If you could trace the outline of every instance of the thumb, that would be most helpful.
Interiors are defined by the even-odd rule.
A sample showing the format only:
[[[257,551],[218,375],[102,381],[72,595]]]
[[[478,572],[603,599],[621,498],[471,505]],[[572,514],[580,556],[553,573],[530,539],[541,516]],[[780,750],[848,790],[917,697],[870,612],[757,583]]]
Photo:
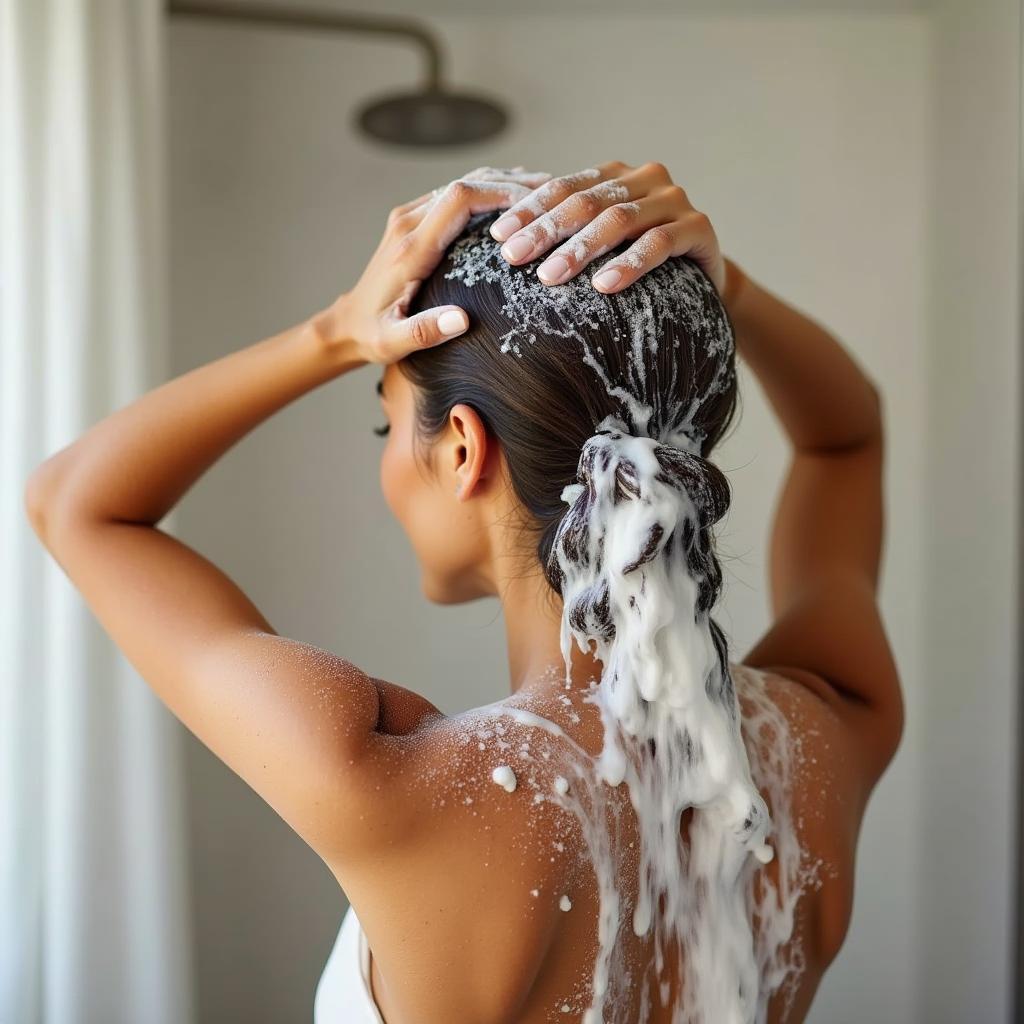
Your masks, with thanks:
[[[396,361],[414,350],[431,347],[464,333],[469,324],[469,317],[459,306],[441,306],[420,312],[408,318],[399,312],[385,328],[387,347],[393,354]]]

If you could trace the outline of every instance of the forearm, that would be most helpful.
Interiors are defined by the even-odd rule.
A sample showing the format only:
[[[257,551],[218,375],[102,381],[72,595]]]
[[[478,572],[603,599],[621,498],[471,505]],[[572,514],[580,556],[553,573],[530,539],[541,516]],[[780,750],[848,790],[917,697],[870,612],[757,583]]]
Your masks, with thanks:
[[[312,318],[268,338],[192,370],[161,385],[97,423],[73,443],[51,456],[34,473],[25,498],[35,517],[47,518],[55,510],[91,520],[113,520],[153,525],[159,522],[206,470],[246,434],[284,406],[322,384],[365,362],[357,357],[351,343],[330,341],[319,328],[320,318]]]
[[[735,330],[737,351],[755,373],[771,405],[796,449],[819,450],[850,448],[881,435],[881,415],[877,388],[834,336],[823,327],[749,278],[732,260],[726,259],[727,279],[722,299]]]

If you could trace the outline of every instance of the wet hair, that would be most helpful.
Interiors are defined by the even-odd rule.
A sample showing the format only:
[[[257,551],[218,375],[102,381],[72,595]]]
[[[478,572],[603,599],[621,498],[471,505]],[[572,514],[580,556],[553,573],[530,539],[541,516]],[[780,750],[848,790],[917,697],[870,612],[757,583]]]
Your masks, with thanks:
[[[682,998],[673,1011],[679,1019],[764,1020],[769,995],[804,965],[800,947],[791,946],[794,901],[802,891],[800,850],[779,792],[786,787],[786,724],[762,693],[754,731],[766,722],[778,741],[771,765],[757,764],[781,817],[776,827],[751,772],[723,633],[710,614],[723,582],[712,531],[729,506],[730,485],[708,456],[731,424],[738,402],[733,330],[717,292],[696,262],[672,257],[620,292],[607,296],[592,287],[590,277],[627,247],[605,253],[565,285],[545,287],[529,267],[509,267],[487,230],[493,214],[471,221],[415,296],[412,311],[454,303],[468,311],[471,328],[453,341],[412,353],[397,365],[413,385],[418,438],[437,438],[457,402],[474,407],[501,450],[550,590],[562,596],[561,643],[569,686],[571,639],[603,662],[600,685],[583,699],[598,704],[605,736],[599,756],[571,755],[571,810],[579,820],[599,885],[601,926],[589,1018],[599,1019],[635,989],[636,977],[620,944],[627,933],[646,934],[653,924],[658,958],[643,979],[662,976],[661,950],[674,940]],[[625,849],[621,828],[606,830],[613,807],[607,796],[624,781],[637,816],[639,849]],[[637,865],[638,896],[623,917],[617,871],[627,857]],[[767,863],[776,853],[764,840],[773,826],[778,835],[779,883],[764,875],[756,895],[753,862]],[[685,855],[674,856],[683,808],[695,808]]]
[[[662,484],[686,492],[698,512],[665,536],[650,536],[636,553],[635,568],[675,542],[685,551],[685,563],[698,584],[697,611],[708,613],[720,593],[722,577],[711,528],[727,512],[731,492],[725,475],[707,458],[733,421],[738,403],[732,326],[715,288],[696,262],[673,256],[622,291],[606,296],[589,283],[598,269],[629,246],[625,242],[597,259],[566,285],[546,286],[535,278],[536,263],[518,267],[507,264],[487,229],[498,213],[473,217],[414,297],[410,312],[454,303],[471,317],[468,331],[450,342],[413,352],[396,365],[414,386],[417,433],[427,443],[443,432],[450,409],[459,402],[473,407],[504,453],[512,488],[522,506],[537,558],[554,593],[562,594],[564,559],[594,557],[586,540],[594,501],[595,459],[605,470],[616,454],[612,502],[638,498],[638,471],[625,451],[614,453],[608,449],[623,434],[652,437]],[[615,632],[605,603],[599,593],[588,595],[589,607],[574,610],[578,621],[593,620],[594,629],[606,637]],[[724,638],[714,629],[715,642],[724,663]]]

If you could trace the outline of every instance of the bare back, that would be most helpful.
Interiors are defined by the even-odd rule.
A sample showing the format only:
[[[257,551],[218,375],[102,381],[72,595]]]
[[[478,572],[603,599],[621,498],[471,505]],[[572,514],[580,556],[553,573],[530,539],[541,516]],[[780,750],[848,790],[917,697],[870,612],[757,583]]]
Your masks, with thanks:
[[[394,738],[408,799],[421,801],[431,823],[421,839],[392,858],[385,852],[359,865],[347,864],[343,882],[371,946],[373,993],[387,1024],[467,1021],[528,1023],[580,1019],[591,1000],[601,900],[581,823],[548,798],[567,761],[564,740],[495,712],[504,707],[524,708],[553,721],[592,755],[600,751],[603,736],[598,711],[577,693],[518,697],[460,716],[425,715],[422,727]],[[754,777],[776,821],[790,821],[801,850],[799,892],[794,894],[793,932],[780,957],[795,969],[768,1006],[770,1024],[803,1021],[824,971],[841,944],[850,916],[855,845],[869,788],[855,741],[827,696],[781,674],[732,665]],[[636,937],[623,916],[624,953],[636,983],[622,1020],[647,1020],[654,1024],[670,1021],[681,983],[667,959],[662,988],[642,981],[655,978],[653,934]],[[608,826],[624,830],[623,851],[639,850],[635,816],[625,785],[616,789]],[[627,855],[616,866],[617,887],[630,900],[637,891],[637,860]],[[790,768],[785,806],[773,806],[773,791],[758,780],[782,766]],[[510,765],[518,780],[513,793],[494,782],[490,774],[498,765]],[[779,891],[779,858],[757,870]],[[778,711],[782,729],[765,727],[764,698]],[[689,812],[684,814],[680,840],[685,843]]]

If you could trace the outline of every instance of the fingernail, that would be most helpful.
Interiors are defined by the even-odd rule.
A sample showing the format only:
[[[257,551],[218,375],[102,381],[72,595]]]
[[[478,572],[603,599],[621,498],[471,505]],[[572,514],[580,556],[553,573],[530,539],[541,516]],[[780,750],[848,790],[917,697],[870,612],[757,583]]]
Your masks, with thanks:
[[[504,215],[491,225],[490,232],[493,238],[498,241],[503,241],[521,226],[517,216],[513,215]]]
[[[616,268],[610,268],[601,271],[592,280],[592,285],[604,288],[613,288],[619,283],[623,276],[621,271]]]
[[[524,259],[532,252],[535,246],[534,242],[524,236],[519,236],[506,243],[501,250],[506,259],[512,261]]]
[[[568,274],[570,269],[569,265],[565,259],[561,257],[553,257],[542,264],[537,271],[537,276],[546,284],[556,284],[561,282]]]
[[[468,322],[464,313],[454,310],[449,310],[444,312],[438,317],[437,324],[438,328],[445,337],[451,336],[462,332],[466,327]]]

